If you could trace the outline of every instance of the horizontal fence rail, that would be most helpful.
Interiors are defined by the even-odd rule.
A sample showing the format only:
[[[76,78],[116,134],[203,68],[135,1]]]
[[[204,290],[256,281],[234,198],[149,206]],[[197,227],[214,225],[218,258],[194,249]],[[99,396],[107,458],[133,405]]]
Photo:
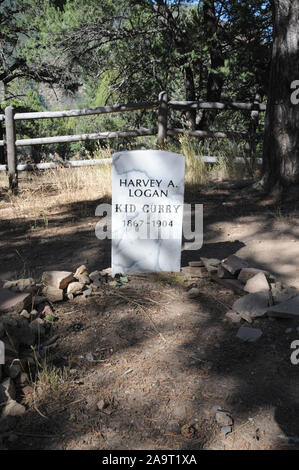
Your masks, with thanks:
[[[259,113],[266,111],[266,104],[261,102],[257,95],[253,103],[229,102],[208,102],[168,100],[167,92],[163,91],[159,95],[158,100],[144,102],[105,106],[92,108],[52,111],[17,113],[12,106],[5,108],[5,114],[0,114],[0,122],[5,121],[5,138],[3,131],[2,124],[0,124],[0,148],[6,146],[7,164],[0,165],[0,171],[8,171],[9,187],[13,192],[17,191],[18,181],[17,175],[19,171],[41,170],[63,166],[68,168],[79,166],[93,166],[109,163],[109,159],[91,160],[64,162],[56,162],[33,164],[17,164],[16,150],[18,147],[51,144],[75,142],[79,141],[121,138],[133,138],[141,136],[157,136],[157,147],[163,147],[167,136],[185,135],[200,138],[215,138],[242,139],[247,141],[249,152],[253,153],[257,139],[261,137],[257,132]],[[40,137],[24,139],[16,139],[16,121],[27,120],[64,118],[115,113],[132,112],[140,110],[151,110],[157,108],[157,128],[151,129],[143,128],[120,131],[91,133],[48,137]],[[177,128],[168,128],[168,115],[170,109],[181,111],[215,110],[250,111],[251,115],[250,127],[248,132],[238,132],[226,130],[219,131],[183,129]],[[214,157],[203,157],[203,161],[207,163],[213,163]]]
[[[108,165],[112,164],[112,158],[105,158],[101,159],[80,160],[72,161],[47,162],[34,164],[35,163],[17,164],[17,171],[32,171],[39,170],[52,169],[60,167],[70,168],[79,167],[87,167]],[[216,156],[195,156],[194,158],[205,163],[211,164],[215,164],[219,162],[220,158]],[[249,163],[251,159],[250,158],[236,157],[235,161],[242,163],[248,162]],[[0,171],[7,171],[7,165],[0,165]],[[262,164],[262,159],[257,157],[256,162],[258,165]]]

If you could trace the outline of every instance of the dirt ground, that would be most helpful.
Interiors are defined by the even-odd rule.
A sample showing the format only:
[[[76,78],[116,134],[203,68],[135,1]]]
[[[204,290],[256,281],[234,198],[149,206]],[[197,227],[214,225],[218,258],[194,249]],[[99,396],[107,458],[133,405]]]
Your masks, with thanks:
[[[239,326],[228,323],[223,316],[238,296],[207,278],[189,280],[180,275],[151,275],[129,276],[129,283],[116,290],[107,284],[99,295],[80,302],[76,299],[55,305],[55,315],[59,318],[52,326],[51,335],[59,335],[52,360],[59,367],[66,367],[68,375],[57,392],[46,394],[37,404],[33,402],[24,416],[15,423],[15,439],[4,441],[5,447],[11,449],[241,449],[299,449],[299,366],[290,364],[291,342],[299,337],[297,322],[265,318],[255,320],[253,327],[261,328],[263,335],[256,343],[242,343],[235,337]],[[231,254],[238,254],[255,266],[268,269],[274,276],[290,285],[299,286],[298,265],[298,213],[293,205],[283,206],[233,187],[229,182],[202,188],[186,188],[186,202],[202,203],[204,207],[204,245],[200,251],[182,251],[182,267],[202,256],[224,258]],[[14,217],[2,210],[0,233],[0,279],[13,279],[24,274],[39,277],[44,270],[56,269],[71,270],[84,263],[90,271],[110,267],[110,243],[97,240],[93,231],[98,221],[93,212],[100,200],[61,205],[61,212],[51,214],[46,225],[28,218]],[[234,420],[233,431],[225,437],[215,419],[215,405],[230,412]],[[192,301],[187,295],[191,283],[197,284],[201,295]],[[4,188],[1,194],[2,202],[7,203]],[[105,404],[100,411],[97,405],[101,399]]]

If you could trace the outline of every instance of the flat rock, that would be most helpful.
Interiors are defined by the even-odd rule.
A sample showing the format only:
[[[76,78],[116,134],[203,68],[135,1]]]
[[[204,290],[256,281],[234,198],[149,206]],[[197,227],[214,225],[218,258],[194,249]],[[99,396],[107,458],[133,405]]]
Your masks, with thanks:
[[[243,315],[248,316],[252,319],[259,317],[261,317],[265,315],[269,307],[269,292],[258,292],[256,293],[252,293],[244,296],[233,303],[232,309],[238,313],[243,317]],[[246,320],[248,318],[243,318]]]
[[[190,277],[198,278],[207,277],[208,275],[205,267],[195,267],[187,266],[181,268],[181,272],[182,272],[191,276]]]
[[[237,333],[236,337],[245,342],[254,342],[258,340],[262,335],[262,330],[254,328],[248,327],[240,327]]]
[[[240,270],[244,268],[249,267],[249,266],[248,262],[242,259],[235,255],[230,255],[226,260],[222,261],[221,265],[234,276],[239,274]]]
[[[54,303],[55,302],[62,301],[63,299],[63,290],[49,285],[50,286],[45,286],[42,291],[42,292],[44,295],[49,301]]]
[[[222,262],[218,259],[201,257],[200,259],[203,263],[206,269],[210,274],[213,273],[217,273],[218,267],[218,265]]]
[[[261,292],[262,291],[266,291],[270,289],[270,287],[266,277],[264,273],[260,272],[254,276],[249,279],[246,283],[244,287],[244,291],[251,293]]]
[[[249,268],[242,268],[238,276],[238,280],[243,283],[246,284],[246,282],[257,274],[262,273],[268,278],[270,277],[270,275],[268,271],[266,271],[259,269],[255,268],[251,268],[247,267]]]
[[[236,279],[225,279],[219,278],[217,274],[210,272],[209,274],[211,278],[219,284],[225,287],[226,288],[231,290],[236,293],[241,295],[244,294],[243,285],[241,282]]]
[[[296,296],[296,297],[281,303],[275,306],[271,306],[267,311],[267,315],[272,317],[287,318],[299,318],[299,296]]]
[[[19,293],[13,292],[8,289],[4,288],[0,288],[0,312],[22,311],[22,310],[31,305],[32,297],[31,293]]]
[[[70,283],[74,281],[75,279],[72,272],[62,271],[45,271],[42,276],[42,280],[44,284],[48,286],[52,286],[58,289],[66,289],[69,284]]]
[[[233,273],[232,275],[227,269],[226,269],[221,265],[219,265],[217,269],[217,275],[219,278],[228,279],[234,279]]]
[[[192,261],[188,262],[188,265],[191,267],[204,267],[204,263],[200,260],[198,261]]]

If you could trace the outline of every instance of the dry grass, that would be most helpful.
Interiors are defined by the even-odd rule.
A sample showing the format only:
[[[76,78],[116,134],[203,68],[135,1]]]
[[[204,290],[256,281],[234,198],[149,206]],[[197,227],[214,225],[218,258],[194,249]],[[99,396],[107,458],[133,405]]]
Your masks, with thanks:
[[[19,188],[19,195],[12,195],[7,192],[7,177],[3,173],[0,178],[0,188],[5,196],[1,208],[1,218],[6,219],[31,219],[33,231],[41,227],[47,229],[51,215],[57,217],[62,214],[66,205],[81,202],[80,209],[82,217],[87,216],[88,202],[111,197],[111,165],[102,165],[97,167],[66,168],[62,167],[33,173],[20,173]],[[218,164],[212,165],[205,164],[198,156],[210,154],[215,154],[214,149],[207,147],[207,142],[203,143],[197,140],[183,136],[180,140],[179,148],[169,145],[166,149],[184,154],[186,158],[186,175],[185,179],[186,185],[194,186],[205,184],[212,180],[220,180],[229,178],[240,179],[248,176],[248,170],[244,164],[239,164],[234,161],[234,156],[240,156],[242,150],[232,142],[221,142],[219,160]],[[91,158],[107,158],[111,157],[112,150],[99,147]]]

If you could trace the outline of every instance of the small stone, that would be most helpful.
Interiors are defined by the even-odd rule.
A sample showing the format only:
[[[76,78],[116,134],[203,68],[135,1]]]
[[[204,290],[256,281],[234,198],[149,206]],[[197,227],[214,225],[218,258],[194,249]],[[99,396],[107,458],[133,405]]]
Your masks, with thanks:
[[[70,300],[73,300],[74,299],[74,295],[72,294],[67,294],[67,298]]]
[[[96,270],[89,274],[89,277],[91,281],[99,280],[100,278],[100,271]]]
[[[45,271],[42,276],[42,280],[45,285],[55,287],[53,288],[62,289],[66,289],[69,284],[70,283],[74,281],[75,279],[72,272],[62,271]]]
[[[20,314],[21,316],[27,319],[31,318],[30,317],[30,316],[29,312],[25,309],[24,308]]]
[[[188,262],[188,265],[191,267],[204,267],[204,263],[200,260],[198,261],[192,261]]]
[[[245,319],[249,316],[251,320],[255,318],[264,316],[268,309],[270,301],[268,292],[255,292],[257,293],[252,293],[244,296],[233,303],[232,309],[241,315]]]
[[[262,335],[262,331],[259,329],[257,329],[249,327],[240,327],[237,333],[236,337],[240,339],[245,342],[254,342],[258,340]]]
[[[254,293],[264,291],[268,291],[270,287],[268,283],[267,279],[264,273],[263,274],[262,272],[257,274],[248,280],[245,285],[244,288],[245,291],[250,293]]]
[[[67,294],[77,294],[82,293],[82,292],[84,288],[84,284],[80,282],[73,282],[69,284],[67,290]]]
[[[94,357],[92,353],[87,353],[86,356],[85,356],[88,361],[92,362],[94,361]]]
[[[220,260],[212,258],[209,259],[207,258],[202,257],[200,258],[209,274],[213,273],[216,274],[218,270],[218,267],[221,262]]]
[[[219,409],[216,413],[215,417],[218,424],[222,426],[230,426],[233,424],[233,420],[229,413],[228,413],[224,411],[219,411]]]
[[[108,406],[108,403],[104,400],[102,399],[98,401],[97,406],[98,410],[102,411],[104,409]]]
[[[83,274],[78,276],[78,281],[85,285],[87,285],[91,283],[91,280],[87,274]]]
[[[27,306],[31,304],[32,298],[31,293],[18,293],[12,292],[8,289],[0,288],[0,312],[8,312],[15,311],[19,312],[26,308]]]
[[[230,434],[232,431],[232,426],[223,426],[221,429],[221,434],[225,436],[228,434]]]
[[[297,296],[287,301],[281,303],[275,306],[270,307],[267,312],[268,317],[269,316],[283,318],[299,318],[299,296]]]
[[[248,280],[255,276],[256,274],[263,273],[268,279],[270,276],[269,272],[255,268],[242,268],[238,276],[238,280],[243,283],[246,284]]]
[[[24,406],[18,403],[14,400],[9,400],[5,407],[4,408],[2,413],[2,417],[9,416],[20,416],[24,414],[26,410]]]
[[[49,285],[50,286],[45,286],[42,291],[42,292],[49,301],[55,303],[53,302],[58,302],[63,300],[63,290]]]
[[[234,278],[233,274],[232,274],[221,265],[219,265],[217,269],[217,275],[219,278],[226,279],[232,279]]]
[[[190,298],[192,299],[198,297],[200,294],[200,290],[198,288],[195,287],[191,288],[188,292],[189,299]]]
[[[242,318],[239,314],[233,311],[228,311],[225,315],[225,317],[233,323],[240,323],[240,322]]]
[[[284,302],[289,300],[297,296],[299,292],[298,291],[295,287],[290,287],[282,288],[284,287],[280,283],[276,283],[271,287],[273,299],[275,303],[276,304]]]
[[[79,276],[84,274],[88,275],[88,271],[85,265],[83,265],[79,266],[76,270],[76,271],[74,275],[74,276],[77,280]]]
[[[221,263],[223,267],[233,275],[238,275],[241,270],[241,269],[249,267],[249,266],[248,262],[242,259],[235,255],[231,255],[225,260]]]

